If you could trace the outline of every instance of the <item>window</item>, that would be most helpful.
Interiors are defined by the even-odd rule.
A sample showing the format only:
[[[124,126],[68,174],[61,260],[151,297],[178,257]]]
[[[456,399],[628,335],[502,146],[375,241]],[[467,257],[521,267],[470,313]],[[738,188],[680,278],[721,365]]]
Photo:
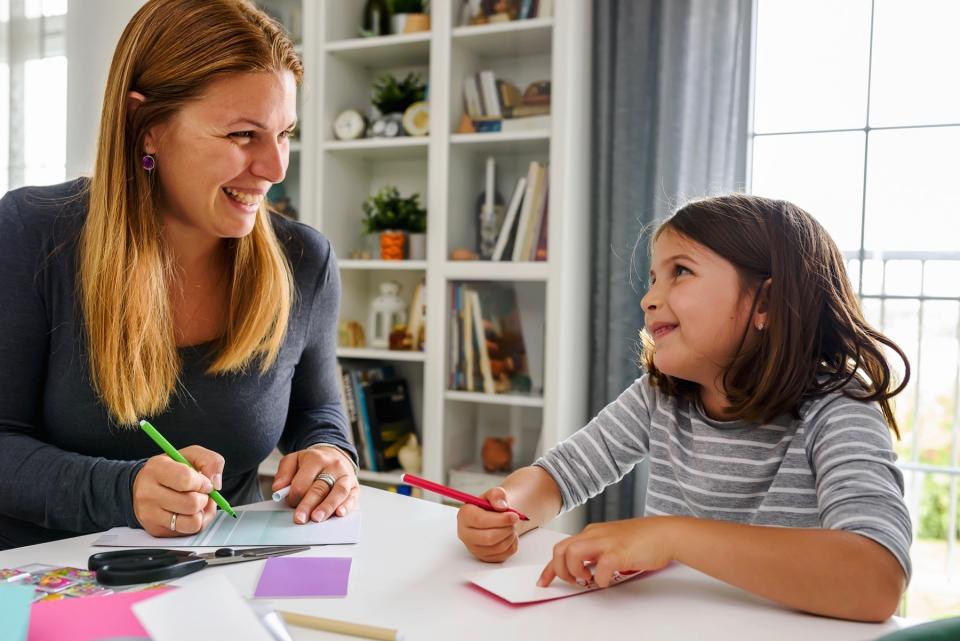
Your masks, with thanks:
[[[67,63],[65,55],[65,17],[68,0],[0,0],[0,193],[27,184],[49,184],[64,181],[66,158],[66,115]]]
[[[791,200],[819,218],[847,256],[850,276],[871,322],[894,339],[907,352],[913,371],[909,387],[896,399],[896,413],[904,436],[897,446],[914,527],[914,576],[906,601],[906,614],[919,617],[943,616],[960,610],[960,553],[957,549],[960,464],[960,236],[957,232],[960,203],[957,152],[960,147],[960,83],[956,83],[960,46],[954,32],[960,21],[960,3],[947,0],[757,0],[751,192]]]

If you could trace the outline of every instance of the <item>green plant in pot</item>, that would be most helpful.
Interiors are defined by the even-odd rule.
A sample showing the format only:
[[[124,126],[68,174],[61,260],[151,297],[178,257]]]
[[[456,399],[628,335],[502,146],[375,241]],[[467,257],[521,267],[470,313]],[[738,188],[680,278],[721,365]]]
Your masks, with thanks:
[[[401,196],[397,187],[390,185],[382,188],[363,203],[362,208],[365,215],[362,221],[363,231],[368,234],[379,233],[380,257],[385,260],[399,260],[404,258],[407,234],[425,236],[426,224],[426,211],[419,203],[419,194],[415,193],[408,197]],[[411,258],[422,259],[426,256],[420,256],[416,251],[411,253]]]
[[[400,81],[391,74],[385,74],[379,77],[375,82],[372,89],[372,103],[383,115],[396,113],[401,114],[413,103],[423,100],[425,95],[425,86],[420,75],[414,72],[410,72]]]
[[[429,31],[430,27],[429,3],[424,0],[392,0],[391,30],[393,34],[399,34]]]

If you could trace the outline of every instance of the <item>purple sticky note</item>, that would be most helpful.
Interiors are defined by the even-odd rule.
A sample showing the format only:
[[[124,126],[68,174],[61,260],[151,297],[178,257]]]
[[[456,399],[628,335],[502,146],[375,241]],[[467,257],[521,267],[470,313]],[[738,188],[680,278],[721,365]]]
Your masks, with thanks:
[[[329,558],[276,557],[267,559],[253,597],[262,598],[305,597],[343,597],[347,595],[351,559],[339,557]]]

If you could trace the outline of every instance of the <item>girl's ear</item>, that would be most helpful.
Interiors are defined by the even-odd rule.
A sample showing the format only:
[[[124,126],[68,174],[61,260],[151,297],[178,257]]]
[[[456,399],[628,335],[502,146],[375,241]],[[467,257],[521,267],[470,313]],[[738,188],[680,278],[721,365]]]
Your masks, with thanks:
[[[760,331],[764,330],[769,326],[768,319],[770,289],[772,282],[772,278],[767,278],[761,286],[758,292],[755,310],[751,319],[753,327]]]

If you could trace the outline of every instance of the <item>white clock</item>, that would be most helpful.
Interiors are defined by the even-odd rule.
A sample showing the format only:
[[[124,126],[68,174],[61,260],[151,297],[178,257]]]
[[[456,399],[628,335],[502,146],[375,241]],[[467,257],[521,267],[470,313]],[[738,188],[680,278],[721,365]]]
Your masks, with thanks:
[[[334,134],[338,140],[354,140],[363,137],[367,127],[367,120],[360,112],[355,109],[348,109],[336,115],[333,125]]]

